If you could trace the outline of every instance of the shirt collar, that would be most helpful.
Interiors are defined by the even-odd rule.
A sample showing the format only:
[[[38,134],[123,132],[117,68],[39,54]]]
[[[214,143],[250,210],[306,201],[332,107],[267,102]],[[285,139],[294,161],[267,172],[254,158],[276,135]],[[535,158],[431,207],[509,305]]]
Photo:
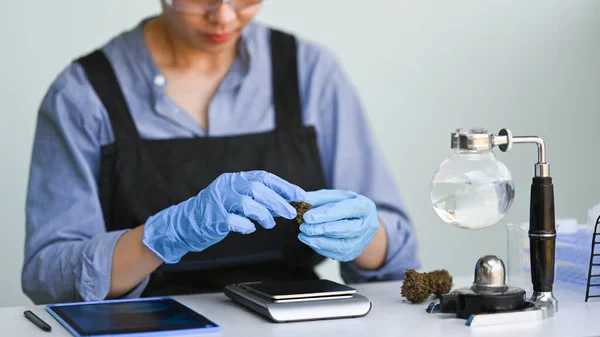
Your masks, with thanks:
[[[249,73],[251,62],[251,58],[252,32],[255,28],[252,23],[243,30],[239,40],[237,48],[238,48],[238,58],[245,74]]]
[[[229,70],[220,87],[223,89],[234,89],[239,87],[251,68],[252,58],[253,33],[256,28],[252,22],[243,29],[237,44],[238,55]],[[133,33],[135,40],[136,51],[135,55],[140,59],[134,61],[134,64],[139,62],[147,79],[153,88],[155,100],[157,95],[164,92],[167,83],[166,78],[162,73],[152,57],[144,40],[143,25],[152,18],[146,18],[135,29]]]
[[[237,56],[234,62],[231,66],[221,84],[219,89],[228,90],[233,90],[239,87],[250,69],[251,64],[250,39],[251,37],[247,26],[242,32],[237,43]]]

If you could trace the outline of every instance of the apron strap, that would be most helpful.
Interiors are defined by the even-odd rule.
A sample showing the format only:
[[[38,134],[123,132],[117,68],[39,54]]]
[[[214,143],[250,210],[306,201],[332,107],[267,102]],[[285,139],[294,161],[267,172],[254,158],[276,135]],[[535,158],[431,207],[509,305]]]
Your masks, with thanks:
[[[113,130],[115,140],[138,139],[139,135],[137,130],[113,68],[105,54],[101,50],[97,50],[81,58],[76,61],[82,66],[90,83],[107,111]]]
[[[297,59],[297,45],[295,37],[286,33],[273,29],[270,30],[271,48],[272,70],[273,96],[273,102],[275,110],[276,126],[279,129],[296,129],[302,127],[302,109],[299,90]]]

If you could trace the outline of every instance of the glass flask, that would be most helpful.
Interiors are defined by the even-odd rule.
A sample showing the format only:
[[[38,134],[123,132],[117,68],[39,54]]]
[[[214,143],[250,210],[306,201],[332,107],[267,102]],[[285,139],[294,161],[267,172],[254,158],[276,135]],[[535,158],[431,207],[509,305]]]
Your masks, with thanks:
[[[511,173],[505,165],[498,160],[491,149],[467,150],[452,147],[451,153],[439,166],[435,172],[431,184],[431,200],[435,211],[443,221],[461,228],[474,229],[486,228],[499,222],[509,210],[514,198],[514,183]]]

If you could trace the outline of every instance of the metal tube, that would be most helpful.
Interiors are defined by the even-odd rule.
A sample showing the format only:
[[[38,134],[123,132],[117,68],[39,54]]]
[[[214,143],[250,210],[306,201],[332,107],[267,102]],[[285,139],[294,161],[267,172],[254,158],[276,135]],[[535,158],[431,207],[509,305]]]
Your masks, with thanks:
[[[538,146],[538,163],[546,163],[546,149],[545,142],[540,137],[532,136],[513,136],[512,139],[513,143],[536,143]]]

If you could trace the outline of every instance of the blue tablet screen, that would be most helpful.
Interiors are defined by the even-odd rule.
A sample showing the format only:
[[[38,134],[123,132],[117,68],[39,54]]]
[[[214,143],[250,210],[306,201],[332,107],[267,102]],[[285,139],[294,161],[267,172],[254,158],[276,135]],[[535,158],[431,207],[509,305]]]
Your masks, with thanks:
[[[178,302],[169,298],[128,301],[114,301],[52,306],[48,309],[53,311],[80,336],[92,336],[134,333],[176,331],[180,330],[201,329],[214,330],[218,325]]]

